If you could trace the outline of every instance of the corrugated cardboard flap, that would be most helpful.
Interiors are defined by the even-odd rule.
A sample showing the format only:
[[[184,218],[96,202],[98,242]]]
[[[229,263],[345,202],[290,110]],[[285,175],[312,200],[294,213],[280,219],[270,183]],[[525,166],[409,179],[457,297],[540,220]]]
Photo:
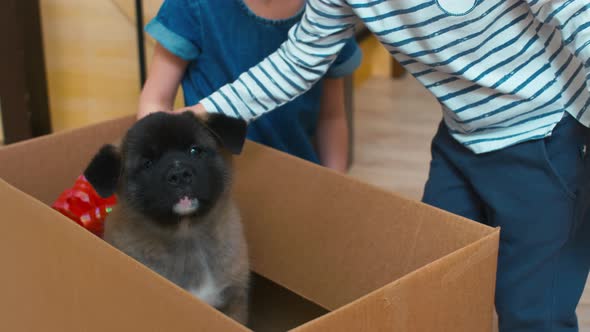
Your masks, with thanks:
[[[103,144],[114,142],[119,139],[135,119],[129,116],[81,128],[74,129],[40,137],[6,146],[0,148],[0,177],[20,190],[33,196],[37,199],[47,204],[52,204],[61,192],[71,186],[87,165],[91,158]]]
[[[242,157],[237,160],[238,180],[235,192],[244,216],[254,270],[310,300],[332,310],[340,307],[481,239],[494,232],[492,228],[386,191],[256,144],[248,144]]]
[[[442,331],[466,331],[491,332],[493,327],[494,293],[499,234],[498,228],[494,232],[471,244],[423,267],[330,313],[292,330],[302,332],[314,331],[331,332],[349,331],[390,332],[394,326],[396,331],[421,332]]]
[[[2,205],[2,218],[0,236],[0,259],[4,267],[0,276],[0,313],[0,331],[26,331],[178,331],[248,331],[241,326],[115,249],[45,205],[0,180],[0,201]]]

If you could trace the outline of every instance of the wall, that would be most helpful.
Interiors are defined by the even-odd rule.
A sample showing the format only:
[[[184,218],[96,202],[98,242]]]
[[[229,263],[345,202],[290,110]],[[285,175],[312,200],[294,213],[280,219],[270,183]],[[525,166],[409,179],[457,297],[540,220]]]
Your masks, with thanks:
[[[129,0],[78,1],[74,0],[40,0],[51,116],[54,131],[59,131],[134,113],[137,109],[140,85],[135,22],[134,2]],[[145,1],[146,20],[153,16],[162,1]],[[153,40],[147,38],[146,49],[148,56],[148,64],[153,50]]]
[[[2,145],[4,141],[4,135],[3,130],[2,121],[0,121],[0,145]],[[2,117],[2,107],[1,98],[0,101],[0,120]]]
[[[40,0],[51,118],[53,129],[57,131],[103,121],[112,118],[135,113],[137,109],[140,89],[136,34],[134,1],[126,0],[79,1],[75,0]],[[364,54],[363,63],[355,75],[354,84],[356,88],[371,77],[389,75],[390,67],[389,58],[383,47],[372,37],[361,45]],[[163,0],[144,0],[144,25],[156,14]],[[154,44],[154,40],[146,34],[146,59],[149,66]],[[176,107],[182,107],[182,92],[180,92],[176,102]]]

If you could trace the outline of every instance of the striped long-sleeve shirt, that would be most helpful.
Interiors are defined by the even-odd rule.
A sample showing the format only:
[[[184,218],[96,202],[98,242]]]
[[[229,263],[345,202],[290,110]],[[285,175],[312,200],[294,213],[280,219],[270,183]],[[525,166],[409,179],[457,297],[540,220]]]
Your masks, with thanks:
[[[361,19],[393,56],[435,96],[442,106],[444,120],[455,138],[476,153],[492,151],[527,140],[547,137],[566,111],[586,126],[590,126],[590,3],[586,0],[336,0],[308,0],[303,18],[290,32],[288,40],[275,52],[243,74],[234,82],[224,86],[201,102],[208,112],[220,112],[251,120],[297,97],[320,79],[343,46],[345,38],[352,36],[355,24]]]

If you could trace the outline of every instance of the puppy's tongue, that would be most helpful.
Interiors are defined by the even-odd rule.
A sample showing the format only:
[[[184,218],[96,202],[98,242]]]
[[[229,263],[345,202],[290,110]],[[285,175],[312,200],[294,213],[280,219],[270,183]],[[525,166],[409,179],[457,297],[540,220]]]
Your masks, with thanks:
[[[185,215],[190,214],[197,210],[199,206],[199,202],[198,199],[192,199],[187,196],[183,196],[173,207],[173,212],[177,214],[182,216]]]

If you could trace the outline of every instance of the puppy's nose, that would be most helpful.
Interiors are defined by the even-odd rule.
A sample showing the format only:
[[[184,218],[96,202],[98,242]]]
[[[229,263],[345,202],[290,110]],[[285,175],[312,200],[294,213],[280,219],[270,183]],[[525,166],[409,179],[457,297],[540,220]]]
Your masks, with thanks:
[[[194,172],[190,168],[181,166],[171,168],[166,175],[166,179],[167,183],[173,186],[177,186],[191,184],[194,176]]]

